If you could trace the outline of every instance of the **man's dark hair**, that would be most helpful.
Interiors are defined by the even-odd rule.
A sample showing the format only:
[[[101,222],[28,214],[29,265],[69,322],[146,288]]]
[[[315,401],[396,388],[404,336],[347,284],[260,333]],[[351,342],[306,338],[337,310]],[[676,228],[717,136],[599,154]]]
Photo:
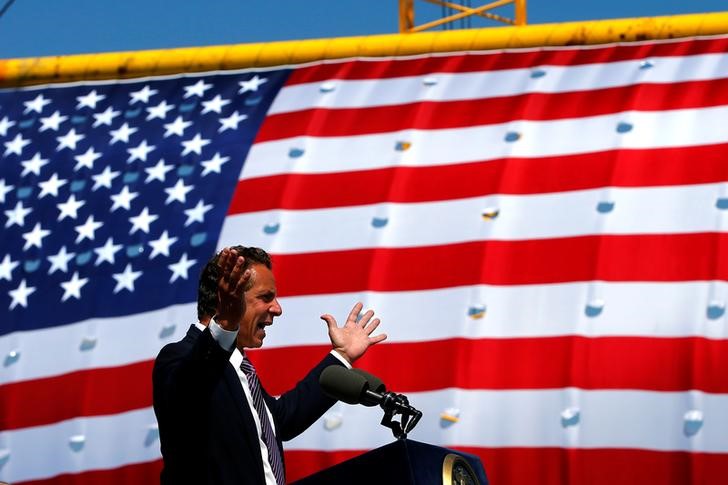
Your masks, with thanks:
[[[198,294],[197,309],[198,319],[202,320],[205,317],[212,317],[216,312],[218,300],[217,291],[219,275],[218,260],[220,253],[218,253],[208,261],[201,274],[198,287]],[[229,248],[236,250],[239,255],[245,258],[244,270],[254,264],[263,264],[267,269],[272,269],[272,264],[270,256],[265,250],[255,247],[246,247],[237,245]],[[249,284],[252,285],[252,278]]]

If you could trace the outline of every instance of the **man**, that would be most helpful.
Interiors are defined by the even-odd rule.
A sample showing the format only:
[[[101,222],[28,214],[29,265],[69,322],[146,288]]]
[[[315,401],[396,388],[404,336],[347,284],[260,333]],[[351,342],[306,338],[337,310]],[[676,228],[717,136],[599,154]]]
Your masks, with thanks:
[[[156,359],[153,372],[154,408],[158,420],[164,466],[161,476],[161,484],[240,484],[281,485],[285,484],[282,442],[293,438],[306,429],[335,403],[322,393],[318,382],[321,371],[330,365],[350,365],[371,346],[385,339],[386,335],[370,336],[380,323],[369,310],[357,321],[362,305],[358,302],[352,309],[344,326],[340,328],[333,316],[326,314],[320,317],[326,322],[333,349],[295,388],[274,399],[262,388],[252,365],[245,355],[244,349],[261,347],[266,336],[266,329],[283,311],[277,299],[276,287],[269,255],[261,249],[238,246],[224,249],[206,265],[201,276],[198,294],[198,323],[191,326],[183,340],[163,347]]]

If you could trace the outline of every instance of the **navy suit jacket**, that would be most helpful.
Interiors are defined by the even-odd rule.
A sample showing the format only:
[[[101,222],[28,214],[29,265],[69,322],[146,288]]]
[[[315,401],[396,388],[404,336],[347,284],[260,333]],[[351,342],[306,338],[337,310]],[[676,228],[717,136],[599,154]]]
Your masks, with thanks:
[[[161,476],[161,485],[196,484],[234,485],[247,484],[265,485],[263,465],[257,432],[252,414],[237,374],[228,360],[232,353],[222,349],[212,336],[209,329],[202,332],[193,324],[182,341],[166,345],[160,352],[155,361],[153,372],[153,394],[154,410],[158,421],[164,466]],[[275,399],[262,389],[263,396],[273,417],[278,445],[283,456],[282,442],[292,439],[306,429],[336,402],[322,394],[318,380],[322,371],[329,365],[344,365],[330,353],[290,391]]]

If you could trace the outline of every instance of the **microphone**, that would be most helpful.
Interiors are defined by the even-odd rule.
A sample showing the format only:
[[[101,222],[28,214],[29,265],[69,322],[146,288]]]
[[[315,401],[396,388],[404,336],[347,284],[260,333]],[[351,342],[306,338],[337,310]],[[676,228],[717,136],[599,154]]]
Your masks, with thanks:
[[[337,365],[331,365],[324,369],[320,376],[319,381],[323,391],[328,397],[350,404],[359,404],[364,393],[368,386],[366,379],[364,376],[357,373],[353,373],[345,367]]]
[[[366,406],[374,406],[379,405],[385,412],[382,424],[392,429],[397,438],[406,438],[406,433],[413,429],[422,416],[421,412],[410,405],[406,396],[386,391],[386,385],[377,377],[360,369],[351,369],[337,365],[332,365],[323,370],[319,380],[324,394],[332,398],[351,404],[362,404]],[[402,423],[397,423],[391,419],[397,414],[402,414]]]
[[[371,407],[379,404],[374,400],[368,399],[367,390],[374,393],[381,394],[386,393],[386,386],[380,378],[361,369],[353,368],[349,371],[364,377],[366,379],[367,389],[365,389],[363,398],[361,404]]]

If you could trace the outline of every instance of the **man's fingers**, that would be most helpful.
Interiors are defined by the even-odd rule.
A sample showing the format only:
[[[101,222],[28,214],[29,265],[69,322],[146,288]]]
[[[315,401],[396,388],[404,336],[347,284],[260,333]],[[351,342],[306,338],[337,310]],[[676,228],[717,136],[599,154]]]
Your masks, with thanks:
[[[337,325],[335,318],[331,315],[329,314],[325,314],[320,316],[321,319],[325,321],[329,330],[336,329]]]
[[[367,312],[362,315],[358,322],[361,327],[366,327],[370,320],[374,314],[374,310],[368,310]]]
[[[239,278],[236,277],[235,284],[234,289],[233,287],[233,292],[236,296],[240,296],[244,293],[250,279],[251,279],[252,275],[251,268],[245,270]],[[244,263],[244,259],[241,265],[241,268],[237,270],[242,272],[242,266]]]
[[[223,272],[227,264],[229,256],[230,256],[230,252],[228,248],[224,248],[219,254],[217,261],[217,265],[219,269]]]
[[[224,248],[220,253],[217,264],[219,269],[219,280],[230,281],[232,274],[234,268],[238,259],[237,251],[229,248]]]
[[[379,334],[379,335],[372,337],[369,338],[369,341],[370,345],[373,345],[383,341],[386,340],[387,336],[386,334]]]
[[[380,319],[376,318],[372,322],[367,325],[366,325],[364,329],[367,334],[367,335],[371,335],[376,328],[378,327],[381,322]]]
[[[234,291],[238,282],[241,278],[244,259],[241,257],[231,258],[231,259],[227,264],[221,275],[221,279],[222,281],[230,291]]]
[[[229,249],[227,253],[227,258],[226,256],[225,264],[222,268],[223,274],[229,278],[232,274],[235,267],[238,263],[239,257],[237,251]]]
[[[349,322],[354,323],[357,321],[357,318],[363,307],[363,305],[361,302],[357,302],[352,309],[348,315],[346,323],[348,324]]]

